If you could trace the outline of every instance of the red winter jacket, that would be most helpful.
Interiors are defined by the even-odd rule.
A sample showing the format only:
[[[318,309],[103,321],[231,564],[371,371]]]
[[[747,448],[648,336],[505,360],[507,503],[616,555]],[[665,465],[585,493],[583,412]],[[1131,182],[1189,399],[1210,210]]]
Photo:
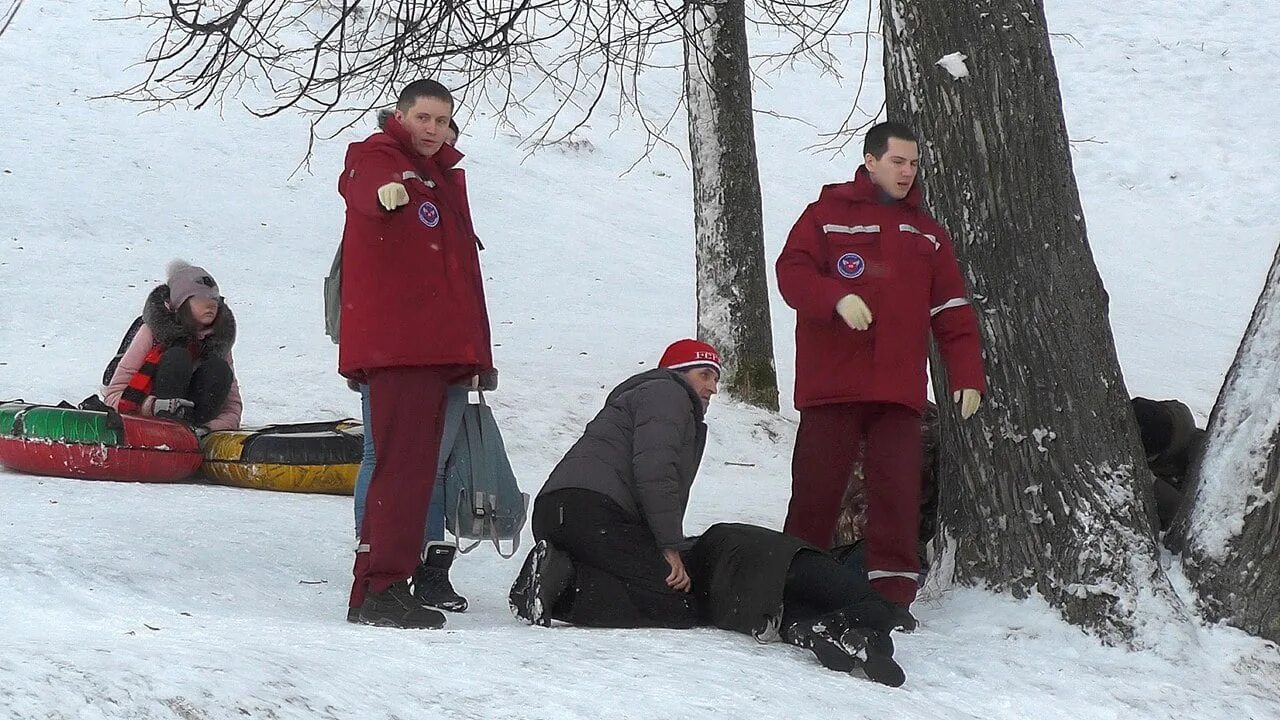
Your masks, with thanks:
[[[976,317],[966,298],[965,286],[948,235],[921,206],[918,184],[903,201],[881,201],[885,197],[863,166],[852,182],[825,186],[817,202],[809,205],[794,226],[776,265],[779,289],[786,302],[797,311],[795,405],[799,408],[846,402],[892,402],[923,411],[926,401],[928,338],[931,329],[945,361],[950,390],[968,388],[986,391]],[[852,330],[834,311],[839,299],[850,293],[859,295],[870,308],[874,320],[867,331]]]
[[[407,130],[392,116],[382,131],[349,146],[338,188],[347,205],[343,242],[339,371],[345,376],[363,381],[366,369],[396,366],[461,365],[460,378],[493,368],[490,333],[478,254],[478,242],[471,223],[463,170],[454,167],[463,155],[447,144],[429,159],[414,151]],[[405,185],[410,203],[388,213],[378,202],[377,189],[392,181]]]

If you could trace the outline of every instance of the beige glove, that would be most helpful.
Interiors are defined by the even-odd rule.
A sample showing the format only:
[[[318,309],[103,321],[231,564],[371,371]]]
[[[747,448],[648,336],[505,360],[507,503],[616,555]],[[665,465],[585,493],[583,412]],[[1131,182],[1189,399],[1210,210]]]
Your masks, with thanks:
[[[861,331],[867,330],[873,320],[871,311],[862,299],[857,294],[849,294],[839,300],[835,309],[838,315],[853,329]]]
[[[380,204],[388,211],[392,211],[404,205],[408,204],[409,198],[407,191],[404,185],[398,182],[393,182],[381,186],[377,191]]]
[[[968,419],[977,411],[981,403],[981,395],[978,390],[972,389],[961,389],[953,392],[953,400],[960,406],[961,419]]]

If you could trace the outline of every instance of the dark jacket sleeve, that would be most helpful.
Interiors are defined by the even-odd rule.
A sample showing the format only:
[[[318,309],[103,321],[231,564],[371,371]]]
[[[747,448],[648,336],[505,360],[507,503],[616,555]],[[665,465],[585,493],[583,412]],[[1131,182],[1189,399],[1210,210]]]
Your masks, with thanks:
[[[684,543],[683,518],[685,509],[681,491],[680,460],[684,443],[695,434],[690,426],[695,423],[688,391],[677,381],[654,381],[641,386],[632,393],[631,403],[634,419],[634,433],[632,447],[632,464],[636,498],[641,512],[661,548],[678,548]]]

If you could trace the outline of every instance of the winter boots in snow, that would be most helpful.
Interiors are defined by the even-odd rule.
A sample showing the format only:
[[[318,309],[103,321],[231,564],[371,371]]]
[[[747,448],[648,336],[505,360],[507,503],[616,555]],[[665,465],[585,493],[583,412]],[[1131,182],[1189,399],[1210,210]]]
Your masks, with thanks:
[[[422,561],[415,571],[412,580],[414,594],[422,604],[450,612],[465,612],[468,606],[468,601],[456,592],[450,581],[449,572],[457,551],[456,546],[441,542],[429,542],[425,550]]]
[[[407,579],[394,584],[382,592],[374,593],[367,593],[363,604],[358,608],[350,608],[346,619],[350,622],[379,626],[409,629],[439,629],[445,625],[445,616],[436,610],[426,606],[416,596]]]
[[[849,611],[839,611],[812,621],[795,622],[782,630],[782,639],[787,643],[810,650],[824,667],[839,672],[849,673],[859,669],[869,680],[897,688],[905,682],[905,673],[892,657],[893,645],[888,632],[857,626]]]
[[[511,611],[517,618],[529,624],[550,626],[552,609],[558,600],[565,594],[574,577],[574,569],[572,561],[568,554],[541,540],[531,549],[510,591],[509,600]]]

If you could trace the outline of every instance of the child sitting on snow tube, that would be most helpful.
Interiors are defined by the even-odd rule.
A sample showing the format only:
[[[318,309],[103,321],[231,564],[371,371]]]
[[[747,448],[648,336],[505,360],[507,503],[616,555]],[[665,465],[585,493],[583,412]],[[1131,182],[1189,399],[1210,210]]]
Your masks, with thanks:
[[[144,303],[142,315],[133,323],[122,342],[120,351],[104,372],[104,403],[122,413],[173,419],[193,425],[198,433],[239,428],[242,408],[231,350],[236,334],[235,318],[220,294],[218,286],[206,270],[177,259],[167,267],[167,282],[153,289]]]

